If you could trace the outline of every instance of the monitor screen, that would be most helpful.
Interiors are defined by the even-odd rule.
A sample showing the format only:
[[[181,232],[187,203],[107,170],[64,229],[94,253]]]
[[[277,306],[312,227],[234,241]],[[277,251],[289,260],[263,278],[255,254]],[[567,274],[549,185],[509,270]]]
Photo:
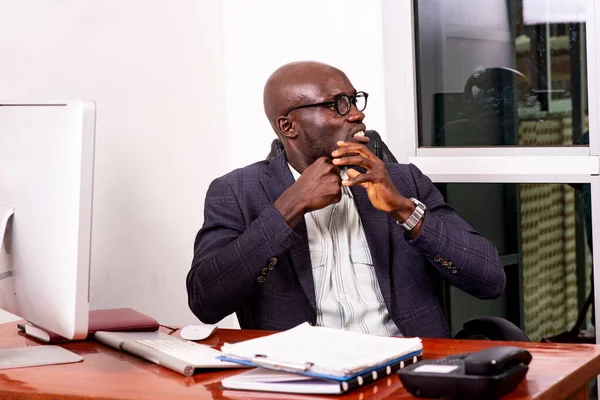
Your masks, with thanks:
[[[93,102],[68,101],[37,104],[24,104],[0,102],[0,235],[2,239],[0,249],[0,308],[27,320],[33,324],[69,339],[81,339],[87,337],[88,325],[89,296],[95,127],[95,106]]]

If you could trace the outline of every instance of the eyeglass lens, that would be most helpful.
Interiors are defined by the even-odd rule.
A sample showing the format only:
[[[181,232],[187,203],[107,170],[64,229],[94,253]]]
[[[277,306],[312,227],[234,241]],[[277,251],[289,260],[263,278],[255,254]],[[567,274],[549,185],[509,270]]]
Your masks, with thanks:
[[[350,110],[351,106],[351,98],[345,95],[343,95],[336,100],[336,107],[339,114],[344,115],[348,114]],[[366,96],[362,93],[358,93],[352,100],[354,100],[356,107],[359,111],[363,111],[366,106]]]

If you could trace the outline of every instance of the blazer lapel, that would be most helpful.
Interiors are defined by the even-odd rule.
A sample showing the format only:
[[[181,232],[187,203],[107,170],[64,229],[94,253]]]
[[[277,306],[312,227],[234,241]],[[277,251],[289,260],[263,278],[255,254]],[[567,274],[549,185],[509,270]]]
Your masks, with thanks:
[[[290,262],[295,271],[302,289],[314,311],[316,312],[316,301],[314,285],[306,225],[303,217],[293,230],[303,238],[291,247],[289,252]],[[294,177],[289,169],[285,155],[283,151],[269,163],[261,180],[263,186],[271,203],[275,202],[281,195],[286,190],[295,183]]]
[[[391,312],[391,287],[389,250],[388,216],[383,212],[374,208],[371,203],[365,190],[359,187],[352,187],[351,189],[361,220],[365,233],[371,254],[373,264],[382,294],[389,311]]]

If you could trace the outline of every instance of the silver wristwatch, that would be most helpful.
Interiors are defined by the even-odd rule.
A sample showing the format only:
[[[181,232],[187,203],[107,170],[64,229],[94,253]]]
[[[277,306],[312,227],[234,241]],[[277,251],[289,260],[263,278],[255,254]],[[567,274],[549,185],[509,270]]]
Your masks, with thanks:
[[[410,198],[410,201],[414,204],[416,208],[407,220],[404,223],[396,222],[401,226],[407,231],[411,231],[419,222],[423,217],[425,213],[426,209],[425,204],[414,198]]]

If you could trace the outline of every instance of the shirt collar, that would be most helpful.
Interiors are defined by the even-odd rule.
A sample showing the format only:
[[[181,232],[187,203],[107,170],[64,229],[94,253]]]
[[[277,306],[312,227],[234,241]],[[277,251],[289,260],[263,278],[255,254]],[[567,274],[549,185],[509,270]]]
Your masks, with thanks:
[[[287,164],[296,182],[301,175],[301,174],[290,165],[289,162]],[[347,172],[346,174],[347,169],[346,167],[342,167],[340,176],[341,174],[342,179],[347,179]]]

